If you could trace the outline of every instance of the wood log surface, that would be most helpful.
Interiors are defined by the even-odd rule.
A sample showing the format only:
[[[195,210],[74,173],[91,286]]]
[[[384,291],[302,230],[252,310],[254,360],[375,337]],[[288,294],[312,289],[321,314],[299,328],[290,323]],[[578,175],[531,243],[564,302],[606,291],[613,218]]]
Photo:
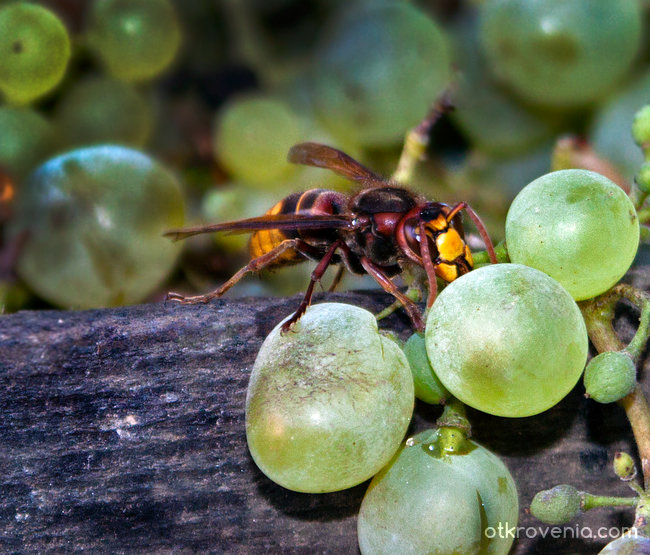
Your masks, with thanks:
[[[300,298],[216,300],[207,305],[181,306],[169,303],[84,311],[27,311],[0,317],[0,553],[337,553],[358,553],[355,518],[368,482],[346,491],[316,495],[293,493],[273,483],[258,470],[247,450],[244,424],[247,381],[259,347],[272,328],[296,308]],[[504,419],[469,410],[474,439],[500,455],[517,481],[520,498],[520,531],[512,553],[597,553],[609,539],[596,537],[600,528],[631,526],[633,509],[596,509],[561,530],[561,538],[550,537],[551,530],[526,512],[534,493],[562,482],[593,493],[627,496],[632,493],[610,470],[616,449],[636,453],[626,416],[618,405],[600,405],[584,398],[581,384],[555,408],[532,418]],[[316,295],[316,301],[347,302],[377,311],[391,302],[390,296],[377,292]],[[442,409],[418,402],[409,434],[432,427]],[[410,332],[404,315],[397,313],[380,324],[406,338]],[[619,326],[629,338],[636,323],[635,312],[622,310]]]

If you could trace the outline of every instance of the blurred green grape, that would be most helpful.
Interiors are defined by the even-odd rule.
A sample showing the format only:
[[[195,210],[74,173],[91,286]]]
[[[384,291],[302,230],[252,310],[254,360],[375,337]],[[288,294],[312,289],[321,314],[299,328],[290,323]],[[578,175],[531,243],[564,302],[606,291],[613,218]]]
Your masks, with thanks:
[[[401,140],[406,131],[422,119],[447,84],[450,76],[449,54],[444,35],[435,22],[410,3],[380,2],[376,3],[364,3],[345,8],[326,33],[316,53],[312,93],[315,110],[324,125],[340,138],[366,146],[378,146],[394,144]]]
[[[52,124],[40,114],[32,109],[5,106],[0,108],[0,167],[4,168],[12,175],[18,178],[22,178],[47,156],[55,146],[54,130]]]
[[[545,105],[572,106],[583,104],[600,98],[626,75],[638,51],[641,41],[641,12],[638,0],[526,0],[486,0],[481,6],[481,21],[480,38],[492,70],[505,83],[527,100]]]
[[[301,131],[299,118],[284,101],[268,97],[253,96],[235,98],[222,108],[215,121],[214,132],[214,143],[215,155],[234,178],[267,188],[273,188],[280,179],[286,178],[296,171],[296,167],[286,161],[289,148],[301,140]]]
[[[635,79],[604,104],[595,117],[589,134],[589,138],[593,146],[598,153],[617,165],[624,177],[631,181],[643,161],[643,155],[640,148],[636,145],[632,136],[631,129],[636,112],[650,101],[650,71],[646,71],[640,78]]]
[[[201,208],[201,214],[207,223],[216,223],[249,218],[262,215],[281,199],[277,195],[260,191],[252,191],[239,183],[234,183],[207,192],[203,198]],[[231,252],[246,251],[249,239],[249,234],[214,233],[213,236],[216,243]]]
[[[353,190],[355,183],[326,169],[301,165],[296,167],[296,171],[290,177],[293,191],[305,190],[315,188],[332,189],[345,192]],[[310,118],[302,117],[301,122],[302,133],[300,141],[310,141],[328,145],[343,151],[354,159],[361,160],[363,156],[361,149],[355,144],[344,143],[339,139],[335,138],[332,134]]]
[[[175,58],[181,42],[181,30],[173,5],[169,0],[94,0],[89,8],[89,18],[87,32],[87,42],[113,76],[126,81],[139,81],[151,79],[167,69]]]
[[[65,73],[71,52],[70,40],[66,28],[56,15],[49,10],[39,5],[23,2],[17,2],[0,7],[0,90],[10,104],[26,104],[47,93],[59,84]]]
[[[454,97],[455,110],[450,114],[462,131],[470,140],[472,145],[492,155],[512,155],[526,153],[533,147],[552,135],[555,121],[549,115],[536,113],[521,104],[494,81],[487,68],[485,57],[478,42],[476,18],[465,18],[454,30],[455,59],[459,69],[458,88]]]
[[[137,147],[144,146],[151,132],[152,117],[149,105],[141,95],[129,84],[107,77],[92,77],[76,83],[64,96],[57,110],[58,129],[67,147],[105,143],[121,144]]]
[[[162,237],[163,231],[183,225],[184,203],[179,183],[169,170],[142,153],[119,146],[98,146],[74,150],[49,160],[37,169],[25,183],[17,198],[15,218],[10,222],[10,236],[27,230],[28,236],[17,263],[17,272],[34,292],[51,303],[66,308],[86,308],[123,305],[140,301],[157,288],[169,273],[182,247]]]

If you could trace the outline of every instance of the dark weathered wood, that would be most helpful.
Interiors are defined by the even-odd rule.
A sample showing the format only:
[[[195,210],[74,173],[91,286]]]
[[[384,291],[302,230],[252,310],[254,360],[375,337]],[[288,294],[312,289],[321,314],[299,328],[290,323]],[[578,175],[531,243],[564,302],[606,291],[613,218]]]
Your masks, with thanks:
[[[261,342],[274,325],[297,306],[298,298],[287,299],[218,300],[207,306],[150,305],[80,312],[27,312],[0,317],[0,552],[60,552],[65,551],[163,553],[357,552],[356,513],[367,484],[329,495],[295,494],[272,483],[256,468],[247,451],[244,428],[244,407],[248,376]],[[629,490],[609,470],[615,449],[634,450],[623,411],[616,406],[601,406],[583,399],[581,385],[559,405],[539,416],[522,419],[502,419],[470,411],[475,438],[502,456],[514,475],[521,495],[521,526],[543,526],[524,511],[535,492],[560,482],[593,492],[626,495]],[[594,553],[606,541],[542,539],[521,537],[513,551],[517,553]],[[577,521],[595,534],[599,526],[629,526],[632,510],[595,510]],[[349,302],[377,311],[391,301],[384,293],[328,295],[326,299]],[[412,432],[432,426],[441,410],[418,403]],[[405,337],[409,323],[399,314],[384,324]]]

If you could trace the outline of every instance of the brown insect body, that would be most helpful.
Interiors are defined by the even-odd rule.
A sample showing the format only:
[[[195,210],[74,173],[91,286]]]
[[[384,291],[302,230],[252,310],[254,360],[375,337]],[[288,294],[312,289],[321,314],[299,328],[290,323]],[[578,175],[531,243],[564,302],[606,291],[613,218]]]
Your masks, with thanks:
[[[461,211],[466,210],[475,222],[488,247],[492,260],[496,261],[491,243],[482,223],[464,202],[452,207],[442,203],[428,201],[416,193],[385,180],[340,151],[317,143],[302,143],[291,148],[288,158],[291,162],[326,168],[360,183],[362,187],[353,197],[325,189],[315,189],[290,195],[279,202],[262,217],[170,232],[166,234],[178,239],[212,231],[251,232],[250,251],[252,260],[221,287],[209,294],[189,298],[172,292],[167,297],[185,303],[206,302],[212,298],[220,296],[248,272],[301,262],[309,258],[318,261],[304,299],[297,311],[283,326],[284,331],[300,318],[310,303],[314,287],[330,264],[342,264],[351,272],[359,274],[368,273],[387,291],[394,295],[403,305],[417,329],[423,329],[423,323],[417,306],[397,288],[390,278],[400,273],[407,264],[414,264],[425,269],[429,284],[429,307],[436,296],[436,275],[447,281],[452,281],[472,268],[471,254],[464,240]]]
[[[436,244],[436,238],[442,234],[452,233],[464,243],[462,222],[459,214],[448,224],[444,218],[452,209],[446,204],[434,202],[428,203],[409,190],[394,186],[386,186],[362,190],[351,198],[341,193],[324,189],[314,189],[290,195],[273,206],[265,215],[310,215],[315,216],[349,214],[355,224],[354,229],[316,230],[287,229],[283,231],[272,229],[255,231],[251,236],[250,245],[251,258],[262,256],[289,239],[302,239],[317,249],[309,258],[320,261],[336,238],[342,238],[350,250],[346,260],[334,255],[331,264],[345,263],[349,271],[359,274],[366,273],[359,258],[365,256],[378,265],[391,277],[403,271],[400,263],[405,253],[400,243],[406,243],[415,257],[410,257],[417,265],[422,265],[419,241],[417,237],[417,213],[407,216],[416,207],[420,212],[425,206],[431,221],[443,216],[440,229],[429,230],[430,249],[436,265],[446,264],[457,266],[457,277],[469,271],[472,266],[471,254],[463,249],[449,260],[442,257]],[[305,261],[305,256],[295,249],[289,249],[266,267],[276,267]]]

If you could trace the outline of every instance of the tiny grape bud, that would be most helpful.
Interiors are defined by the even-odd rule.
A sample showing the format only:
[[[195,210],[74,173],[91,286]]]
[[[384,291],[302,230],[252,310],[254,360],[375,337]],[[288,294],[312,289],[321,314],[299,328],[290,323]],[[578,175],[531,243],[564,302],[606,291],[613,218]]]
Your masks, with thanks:
[[[632,134],[635,141],[641,148],[650,147],[650,104],[648,104],[636,112],[632,126]]]
[[[635,181],[638,187],[642,192],[646,193],[650,193],[650,162],[644,162],[641,166],[638,172],[635,177]]]
[[[614,472],[622,481],[631,481],[636,477],[637,473],[635,464],[632,458],[628,453],[622,452],[616,452],[613,463]]]
[[[584,383],[587,396],[600,403],[609,403],[617,401],[631,393],[636,384],[636,370],[635,365],[630,356],[622,352],[604,352],[593,358],[586,367],[584,377]]]
[[[414,333],[407,341],[403,349],[409,362],[414,381],[415,397],[422,401],[431,404],[442,404],[450,395],[449,391],[444,387],[435,373],[431,365],[426,352],[426,346],[423,334]]]
[[[530,510],[533,515],[542,522],[552,525],[564,524],[569,522],[581,513],[582,494],[575,487],[565,484],[555,486],[551,489],[538,492],[533,499],[531,503]]]

